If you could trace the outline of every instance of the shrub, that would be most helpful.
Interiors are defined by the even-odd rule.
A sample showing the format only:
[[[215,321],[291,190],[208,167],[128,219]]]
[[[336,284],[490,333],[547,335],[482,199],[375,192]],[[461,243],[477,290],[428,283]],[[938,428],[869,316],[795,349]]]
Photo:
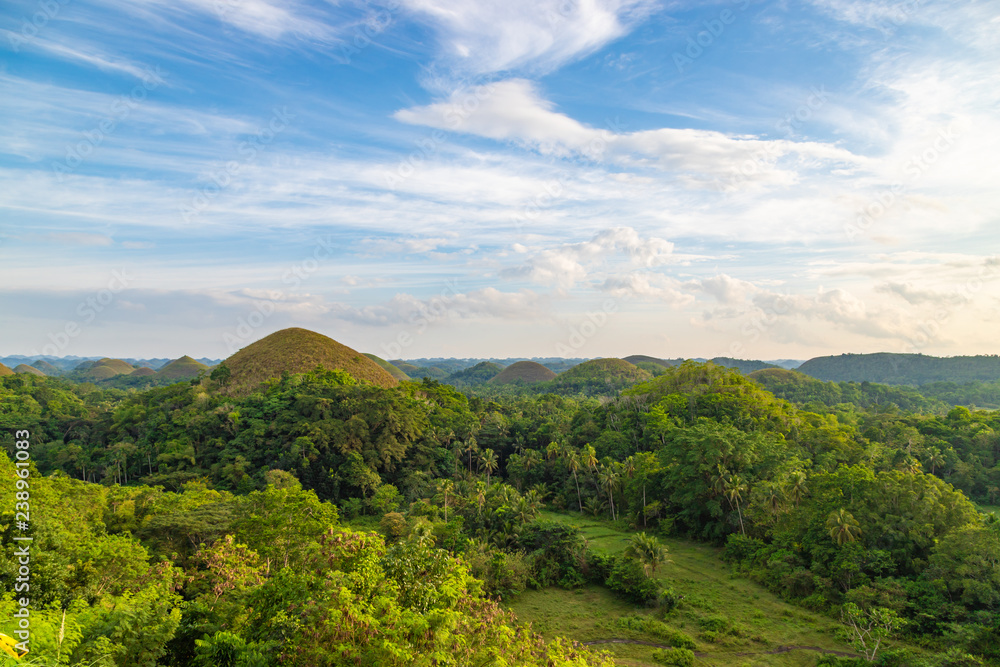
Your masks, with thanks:
[[[695,663],[695,656],[692,650],[681,648],[675,648],[671,649],[655,649],[652,654],[652,659],[659,664],[666,665],[684,667],[692,667]]]
[[[618,556],[615,560],[605,584],[611,589],[630,601],[641,604],[652,604],[658,600],[661,586],[657,581],[647,576],[642,567],[635,559],[624,556]]]
[[[656,637],[672,647],[678,648],[693,649],[696,645],[693,639],[685,633],[674,629],[663,623],[652,618],[640,616],[625,616],[617,619],[616,623],[619,628],[642,633]]]
[[[390,540],[397,540],[406,535],[409,529],[408,523],[403,515],[397,512],[388,512],[382,518],[380,524],[381,529]]]

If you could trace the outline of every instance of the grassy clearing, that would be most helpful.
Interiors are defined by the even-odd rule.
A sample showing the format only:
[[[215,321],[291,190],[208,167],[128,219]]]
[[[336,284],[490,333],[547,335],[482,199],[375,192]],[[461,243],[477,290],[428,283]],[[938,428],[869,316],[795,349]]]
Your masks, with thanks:
[[[697,644],[696,652],[706,654],[698,659],[698,665],[739,666],[815,666],[819,653],[799,650],[773,655],[765,654],[782,646],[814,646],[832,650],[851,651],[850,647],[837,637],[838,623],[830,618],[786,603],[753,582],[734,576],[713,547],[678,539],[660,538],[670,551],[671,562],[663,566],[660,576],[684,598],[682,605],[663,620],[669,627],[689,634]],[[526,592],[508,605],[522,620],[532,622],[546,637],[563,636],[580,641],[618,637],[658,642],[655,636],[622,629],[615,624],[618,618],[632,614],[659,617],[655,610],[636,607],[620,600],[604,587],[592,586],[570,592],[556,588]],[[626,546],[629,534],[605,522],[577,515],[546,512],[544,518],[574,525],[581,530],[594,550],[609,554],[621,552]],[[608,650],[620,665],[653,666],[651,647],[609,644],[599,647]]]
[[[988,513],[992,513],[1000,516],[1000,506],[994,506],[982,504],[978,504],[978,508],[981,512]]]

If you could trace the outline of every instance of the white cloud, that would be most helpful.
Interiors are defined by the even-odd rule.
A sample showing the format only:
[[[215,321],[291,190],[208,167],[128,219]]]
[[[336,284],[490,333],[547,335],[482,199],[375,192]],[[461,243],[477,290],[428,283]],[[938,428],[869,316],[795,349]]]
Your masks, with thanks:
[[[577,243],[569,243],[541,251],[530,257],[519,266],[505,269],[501,272],[501,276],[512,279],[527,279],[537,284],[552,285],[562,289],[571,288],[589,279],[594,269],[607,270],[605,264],[616,257],[623,258],[626,266],[639,266],[654,267],[670,261],[674,245],[662,238],[652,237],[643,239],[633,228],[619,227],[600,231],[588,241]]]
[[[657,3],[652,0],[581,0],[575,3],[564,0],[507,0],[501,3],[476,0],[402,0],[403,5],[414,15],[431,26],[438,34],[442,59],[454,69],[476,75],[518,69],[546,72],[592,52],[627,33],[633,25],[655,10]]]
[[[467,133],[500,141],[509,141],[543,154],[566,158],[575,157],[633,167],[651,166],[672,171],[719,177],[744,173],[735,183],[766,182],[788,185],[799,180],[794,169],[837,168],[854,170],[867,160],[833,144],[758,139],[752,136],[732,136],[716,131],[679,128],[665,128],[627,133],[618,128],[598,129],[585,125],[554,109],[554,105],[541,97],[534,83],[523,79],[510,79],[474,89],[461,89],[453,92],[447,101],[397,111],[393,116],[402,122]],[[745,170],[747,162],[756,168]]]

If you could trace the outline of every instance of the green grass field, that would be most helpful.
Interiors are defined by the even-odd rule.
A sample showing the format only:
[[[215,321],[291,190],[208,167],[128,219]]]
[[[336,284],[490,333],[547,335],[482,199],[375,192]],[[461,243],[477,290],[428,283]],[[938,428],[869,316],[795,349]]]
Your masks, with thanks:
[[[663,620],[668,626],[686,633],[696,640],[699,665],[738,666],[814,666],[820,654],[813,651],[796,650],[775,654],[767,654],[786,646],[810,646],[839,651],[852,651],[851,647],[837,637],[838,624],[834,619],[785,603],[755,583],[733,575],[713,547],[680,539],[660,538],[669,549],[671,563],[664,565],[658,574],[684,598],[680,607]],[[635,606],[620,600],[603,586],[590,586],[570,591],[557,588],[526,592],[508,604],[521,620],[529,622],[546,637],[562,636],[582,642],[599,639],[624,638],[660,642],[655,636],[620,629],[615,623],[618,618],[634,613],[661,618],[655,610]],[[543,517],[573,525],[581,530],[595,551],[610,554],[625,550],[629,534],[601,521],[577,515],[545,512]],[[619,665],[654,666],[651,656],[653,648],[639,645],[609,644],[598,647],[611,653]],[[705,629],[722,626],[727,630],[713,633]]]

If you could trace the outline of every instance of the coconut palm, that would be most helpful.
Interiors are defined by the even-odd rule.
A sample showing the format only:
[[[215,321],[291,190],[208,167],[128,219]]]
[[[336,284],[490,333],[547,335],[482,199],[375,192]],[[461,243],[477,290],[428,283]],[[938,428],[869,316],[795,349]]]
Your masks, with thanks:
[[[802,471],[797,471],[791,474],[788,485],[787,496],[797,507],[808,491],[806,481],[807,481],[806,474]]]
[[[453,494],[454,490],[454,481],[445,479],[447,480],[440,480],[437,485],[440,493],[442,493],[444,501],[444,513],[445,521],[447,524],[448,518],[449,498],[449,494]]]
[[[582,495],[580,491],[578,476],[578,472],[581,466],[580,458],[574,450],[567,449],[565,453],[568,468],[573,474],[578,495],[578,504],[581,515],[583,512]]]
[[[612,520],[617,520],[614,501],[614,492],[618,489],[619,476],[612,466],[606,466],[599,472],[599,478],[600,486],[607,492],[610,502]]]
[[[487,477],[487,485],[489,485],[491,474],[499,467],[498,458],[495,452],[491,449],[488,448],[483,450],[479,457],[480,470],[485,470]]]
[[[636,558],[641,564],[646,575],[650,577],[655,575],[657,568],[663,563],[668,562],[668,552],[666,547],[660,544],[656,537],[648,535],[644,532],[634,534],[630,539],[626,554]]]
[[[826,524],[831,538],[835,540],[839,546],[847,542],[852,542],[856,541],[862,532],[858,521],[848,512],[842,508],[831,513],[828,518]]]
[[[747,491],[747,486],[738,475],[733,475],[727,481],[725,485],[725,493],[731,505],[734,505],[738,512],[739,520],[742,534],[745,535],[745,528],[742,518],[741,507],[741,503],[743,499],[743,493]]]

